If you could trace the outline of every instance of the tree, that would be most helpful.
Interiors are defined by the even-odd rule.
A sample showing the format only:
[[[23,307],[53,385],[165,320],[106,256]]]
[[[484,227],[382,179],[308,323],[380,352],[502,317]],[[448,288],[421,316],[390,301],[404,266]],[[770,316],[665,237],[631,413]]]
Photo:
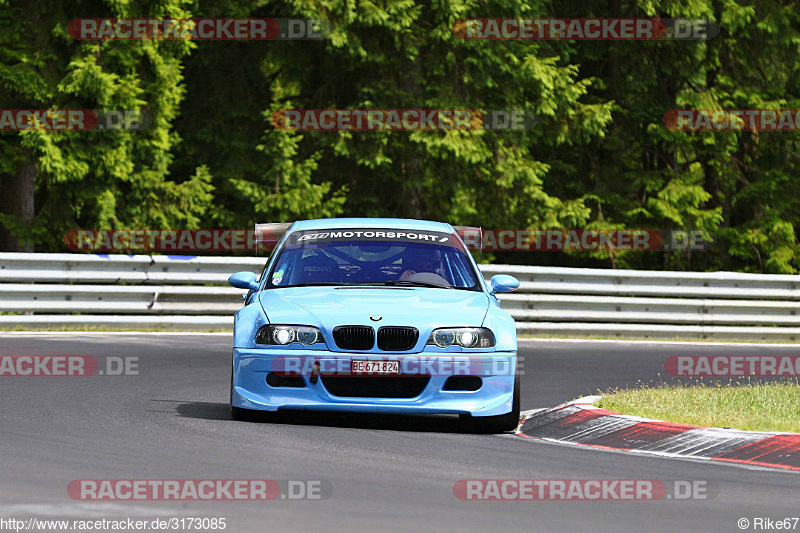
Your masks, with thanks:
[[[170,130],[183,96],[181,61],[194,44],[187,41],[75,41],[66,32],[67,21],[93,12],[120,18],[140,16],[184,18],[189,16],[183,0],[163,0],[148,3],[83,1],[16,2],[5,0],[0,4],[0,15],[6,20],[16,19],[13,32],[5,33],[0,44],[0,74],[4,102],[11,102],[14,106],[53,109],[139,110],[151,116],[153,126],[142,131],[60,132],[37,129],[3,135],[3,153],[9,155],[0,171],[3,188],[3,213],[0,223],[8,233],[30,245],[34,243],[47,249],[59,248],[66,230],[76,227],[160,227],[197,227],[212,201],[210,175],[204,167],[198,167],[192,176],[173,181],[168,178],[172,147],[181,140]],[[5,249],[18,248],[6,237]]]

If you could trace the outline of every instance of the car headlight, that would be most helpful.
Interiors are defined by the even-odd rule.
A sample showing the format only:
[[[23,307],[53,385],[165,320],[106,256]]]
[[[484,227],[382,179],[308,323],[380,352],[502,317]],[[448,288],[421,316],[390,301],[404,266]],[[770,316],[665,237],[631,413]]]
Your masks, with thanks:
[[[434,345],[445,349],[453,344],[467,348],[487,348],[495,346],[495,338],[491,330],[484,328],[441,328],[433,331],[427,343],[429,345]]]
[[[308,346],[319,343],[325,343],[321,333],[317,328],[308,326],[280,325],[268,325],[260,328],[254,341],[258,344],[281,345],[288,345],[294,343],[299,343]]]

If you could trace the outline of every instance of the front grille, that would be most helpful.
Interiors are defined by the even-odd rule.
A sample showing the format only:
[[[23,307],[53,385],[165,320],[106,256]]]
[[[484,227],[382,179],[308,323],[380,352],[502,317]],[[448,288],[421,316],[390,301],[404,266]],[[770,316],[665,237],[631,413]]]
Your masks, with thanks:
[[[417,328],[405,327],[385,326],[378,329],[377,341],[379,349],[385,351],[404,351],[412,349],[416,345],[419,334]]]
[[[373,328],[369,326],[340,326],[333,329],[333,333],[334,341],[339,348],[346,350],[370,350],[374,347],[375,341],[375,333]]]
[[[355,377],[351,376],[321,376],[321,381],[330,394],[334,396],[349,397],[392,398],[412,398],[421,394],[430,380],[430,376],[400,376]]]

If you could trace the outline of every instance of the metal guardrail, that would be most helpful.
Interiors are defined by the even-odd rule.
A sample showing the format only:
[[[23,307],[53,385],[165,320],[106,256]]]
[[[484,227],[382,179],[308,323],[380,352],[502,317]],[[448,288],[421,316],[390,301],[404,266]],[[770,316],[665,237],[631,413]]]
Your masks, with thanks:
[[[206,257],[155,255],[105,255],[0,253],[0,282],[87,283],[114,283],[147,284],[169,283],[178,284],[225,284],[228,276],[235,271],[248,269],[259,274],[267,259],[260,257]]]
[[[520,334],[573,336],[785,341],[800,340],[800,276],[747,274],[728,272],[709,273],[583,269],[481,264],[483,275],[512,274],[522,281],[519,291],[501,296],[501,305],[516,318]],[[75,325],[123,327],[170,327],[184,329],[230,328],[233,314],[241,307],[241,290],[226,286],[227,276],[239,270],[262,271],[266,257],[210,257],[0,253],[0,328]]]

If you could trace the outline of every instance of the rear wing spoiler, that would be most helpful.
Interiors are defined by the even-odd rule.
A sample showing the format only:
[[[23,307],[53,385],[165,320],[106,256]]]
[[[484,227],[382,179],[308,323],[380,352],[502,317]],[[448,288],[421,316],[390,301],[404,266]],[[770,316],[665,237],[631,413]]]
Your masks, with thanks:
[[[457,226],[453,226],[456,231],[463,241],[469,250],[478,250],[482,251],[483,236],[481,227]]]
[[[255,223],[255,236],[256,250],[265,249],[271,249],[275,248],[291,225],[293,223]]]

